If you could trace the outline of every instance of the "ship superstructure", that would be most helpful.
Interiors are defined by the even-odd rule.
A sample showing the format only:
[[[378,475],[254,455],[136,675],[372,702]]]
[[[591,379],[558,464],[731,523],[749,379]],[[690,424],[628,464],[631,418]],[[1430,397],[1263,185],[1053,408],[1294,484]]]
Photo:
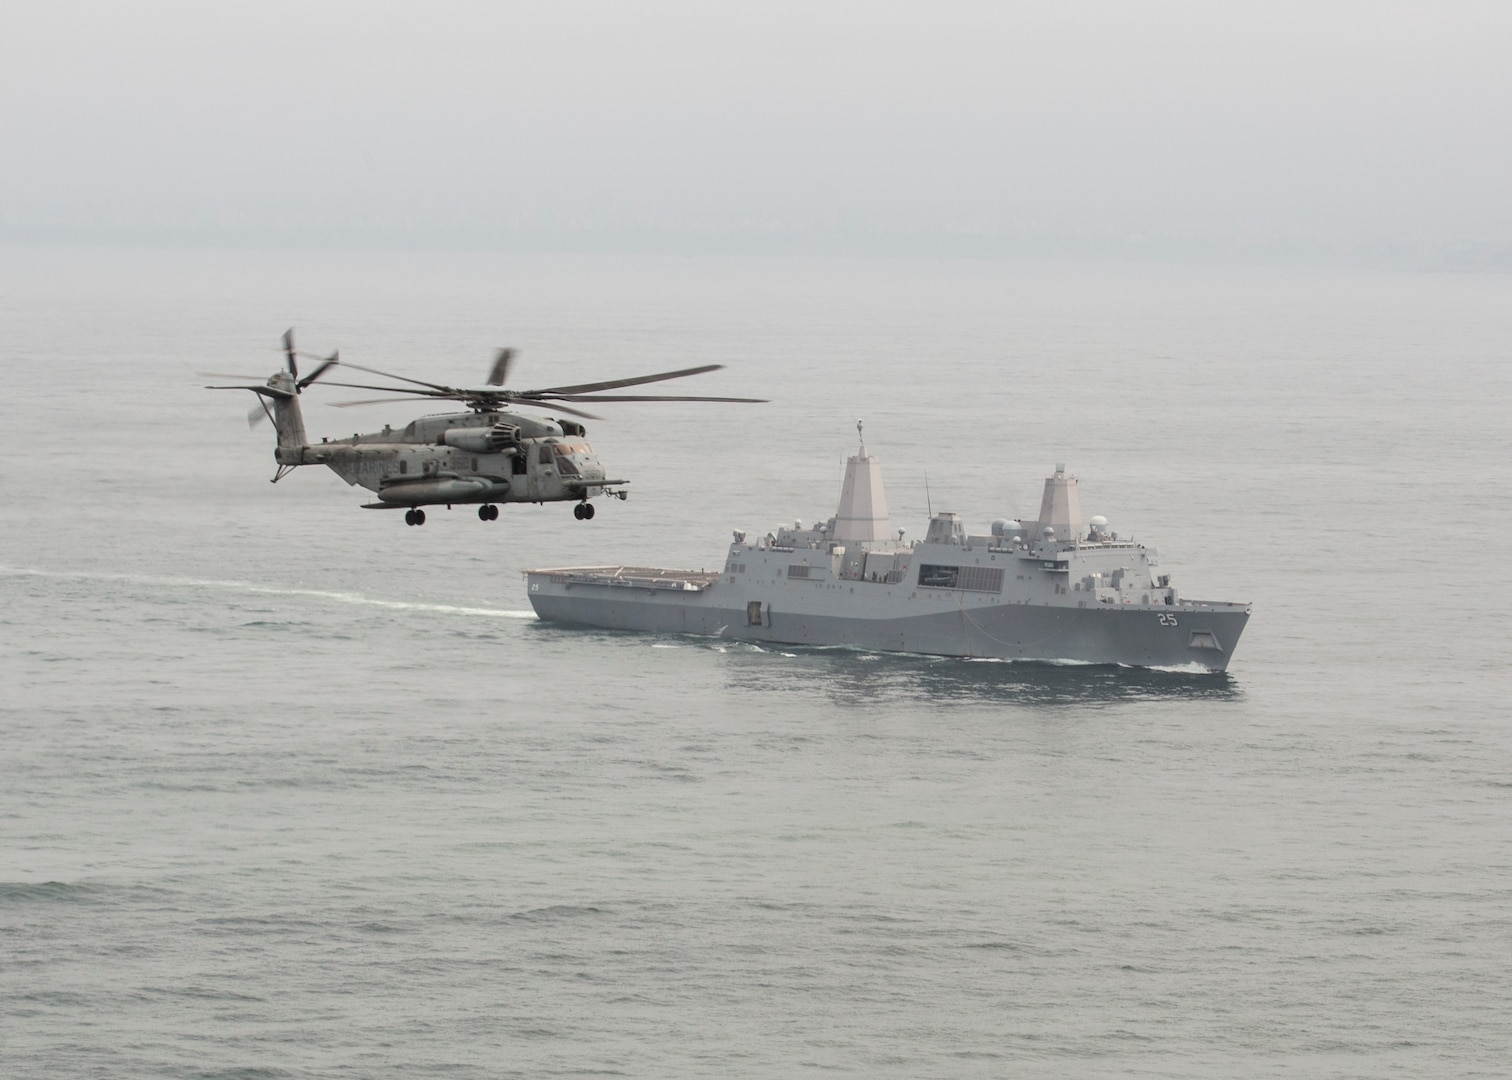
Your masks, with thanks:
[[[737,530],[721,572],[610,565],[525,570],[531,604],[543,620],[603,628],[715,636],[739,640],[971,657],[1226,669],[1251,611],[1248,604],[1189,600],[1179,595],[1153,549],[1117,535],[1099,515],[1083,522],[1076,479],[1060,464],[1045,482],[1038,520],[995,520],[986,534],[970,534],[956,513],[933,514],[924,539],[909,541],[889,521],[879,462],[862,443],[848,462],[836,515],[806,527],[798,521],[753,539]]]

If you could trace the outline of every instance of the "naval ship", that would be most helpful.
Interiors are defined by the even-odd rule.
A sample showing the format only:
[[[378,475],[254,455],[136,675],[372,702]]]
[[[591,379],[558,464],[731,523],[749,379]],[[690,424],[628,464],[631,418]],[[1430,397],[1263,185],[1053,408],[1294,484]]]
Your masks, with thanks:
[[[620,565],[526,569],[529,599],[540,619],[567,625],[715,637],[750,642],[822,646],[961,657],[1226,670],[1248,618],[1250,604],[1186,599],[1159,568],[1156,550],[1117,535],[1101,515],[1082,520],[1076,477],[1059,464],[1045,483],[1037,521],[994,520],[987,534],[969,534],[957,513],[932,514],[924,539],[908,541],[889,522],[879,460],[868,453],[859,422],[860,449],[848,459],[836,515],[806,528],[800,521],[755,538],[736,530],[722,571],[666,569]]]

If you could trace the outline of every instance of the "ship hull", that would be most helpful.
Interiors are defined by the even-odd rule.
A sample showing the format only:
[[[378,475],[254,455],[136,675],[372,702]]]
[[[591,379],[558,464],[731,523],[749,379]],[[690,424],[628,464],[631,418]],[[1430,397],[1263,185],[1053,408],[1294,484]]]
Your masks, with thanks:
[[[751,598],[717,580],[701,590],[645,589],[556,580],[550,575],[530,573],[529,598],[540,619],[566,625],[669,634],[686,634],[762,643],[819,646],[847,646],[870,650],[962,657],[1114,664],[1147,667],[1194,667],[1214,671],[1226,670],[1250,613],[1246,605],[1182,602],[1173,606],[1071,606],[1011,602],[981,603],[948,592],[911,598],[908,613],[867,612],[883,601],[853,598],[855,594],[759,599],[759,613],[752,613]]]

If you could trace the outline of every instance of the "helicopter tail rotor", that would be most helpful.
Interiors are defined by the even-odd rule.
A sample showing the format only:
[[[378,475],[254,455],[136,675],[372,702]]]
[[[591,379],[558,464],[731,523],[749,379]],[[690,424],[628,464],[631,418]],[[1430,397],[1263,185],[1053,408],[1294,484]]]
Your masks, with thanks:
[[[273,414],[285,412],[283,404],[296,397],[303,389],[317,381],[331,368],[340,364],[339,351],[334,351],[329,357],[321,358],[315,368],[303,378],[299,377],[297,359],[299,354],[294,345],[292,328],[284,332],[282,341],[285,355],[287,372],[277,372],[262,385],[225,386],[210,387],[216,389],[246,389],[258,394],[258,403],[247,414],[249,428],[255,428],[264,420],[274,418]],[[251,379],[255,377],[202,372],[205,376],[219,378]],[[302,422],[298,426],[302,437]]]
[[[299,378],[292,326],[283,334],[283,342],[286,359],[287,369],[291,377],[297,381]]]
[[[254,429],[261,423],[269,418],[269,409],[260,396],[258,402],[247,412],[247,420],[249,429]]]
[[[315,382],[330,368],[339,364],[339,350],[333,352],[329,357],[322,360],[310,374],[296,381],[296,391],[300,392],[309,385]]]

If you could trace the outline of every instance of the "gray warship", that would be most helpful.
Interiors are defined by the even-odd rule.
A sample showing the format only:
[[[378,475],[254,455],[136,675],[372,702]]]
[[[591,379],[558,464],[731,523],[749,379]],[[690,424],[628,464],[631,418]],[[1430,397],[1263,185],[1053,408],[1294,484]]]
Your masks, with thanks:
[[[823,646],[960,657],[1224,670],[1250,615],[1250,604],[1193,600],[1180,596],[1154,550],[1110,530],[1103,516],[1082,520],[1076,477],[1059,464],[1045,483],[1037,521],[994,520],[987,534],[969,534],[956,513],[932,514],[925,538],[908,542],[889,522],[879,460],[868,452],[863,436],[857,453],[848,459],[836,515],[806,529],[800,521],[753,539],[736,530],[722,571],[664,569],[621,565],[526,569],[529,600],[540,619],[565,625],[704,636],[763,643]]]

